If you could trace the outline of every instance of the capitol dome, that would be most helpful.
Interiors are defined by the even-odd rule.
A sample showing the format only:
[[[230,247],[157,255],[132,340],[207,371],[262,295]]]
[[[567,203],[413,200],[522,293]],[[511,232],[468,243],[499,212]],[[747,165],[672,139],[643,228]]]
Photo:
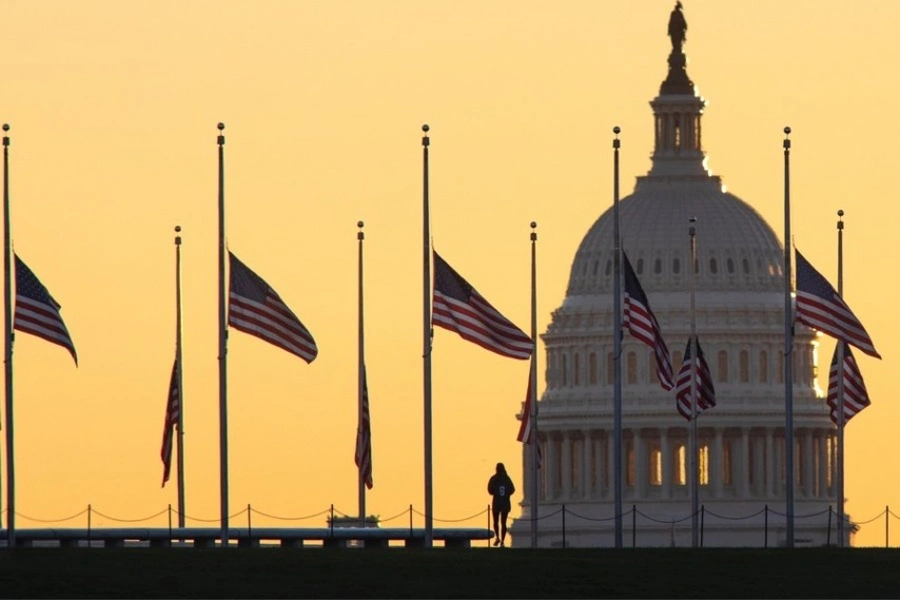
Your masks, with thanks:
[[[696,331],[715,389],[715,405],[691,422],[676,411],[675,392],[665,390],[657,377],[654,351],[625,330],[618,354],[614,332],[623,315],[616,315],[615,284],[614,209],[606,210],[587,231],[572,262],[568,288],[545,333],[545,388],[537,404],[536,432],[542,461],[536,482],[533,478],[531,446],[523,446],[523,512],[511,528],[514,546],[614,546],[614,520],[627,520],[629,541],[640,546],[687,546],[695,542],[688,473],[694,473],[687,445],[696,439],[699,500],[705,511],[704,537],[706,546],[821,545],[839,540],[830,519],[837,494],[837,435],[816,378],[818,366],[816,332],[797,324],[786,357],[783,246],[770,226],[750,204],[725,190],[720,177],[710,174],[702,144],[702,118],[706,103],[688,76],[682,47],[686,28],[680,1],[670,17],[669,34],[672,39],[668,73],[651,105],[655,125],[651,170],[638,178],[633,192],[617,203],[621,247],[647,297],[669,350],[673,370],[678,374],[691,332]],[[695,217],[696,277],[690,278],[690,217]],[[790,541],[785,511],[789,492],[796,520]],[[786,388],[791,389],[792,434],[786,437]],[[842,544],[848,544],[851,526],[841,530]],[[621,406],[616,426],[616,386]],[[614,476],[622,481],[618,499]],[[794,474],[786,467],[793,453]]]

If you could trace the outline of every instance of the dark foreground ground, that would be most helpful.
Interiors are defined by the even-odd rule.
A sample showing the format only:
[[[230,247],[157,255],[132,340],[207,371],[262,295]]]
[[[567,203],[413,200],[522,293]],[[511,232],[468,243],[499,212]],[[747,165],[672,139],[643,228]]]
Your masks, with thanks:
[[[0,549],[0,597],[25,598],[127,597],[134,598],[892,598],[900,598],[900,550],[889,549],[705,549],[545,550],[472,548],[468,550],[422,549],[191,549],[187,548],[67,549]]]

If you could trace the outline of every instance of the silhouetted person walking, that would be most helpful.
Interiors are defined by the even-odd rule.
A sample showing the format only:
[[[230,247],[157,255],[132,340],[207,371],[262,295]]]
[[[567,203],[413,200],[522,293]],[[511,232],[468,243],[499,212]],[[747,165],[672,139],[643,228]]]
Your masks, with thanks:
[[[506,471],[503,463],[497,463],[496,472],[488,481],[488,493],[492,495],[492,505],[493,527],[495,535],[494,546],[505,546],[505,539],[507,531],[507,520],[511,507],[510,497],[515,491],[515,486]]]

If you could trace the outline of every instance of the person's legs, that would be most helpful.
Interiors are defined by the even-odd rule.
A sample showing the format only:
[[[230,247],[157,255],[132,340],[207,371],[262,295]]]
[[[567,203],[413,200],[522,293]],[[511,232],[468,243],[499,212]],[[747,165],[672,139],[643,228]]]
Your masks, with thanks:
[[[499,508],[493,506],[492,510],[493,522],[493,527],[495,535],[494,546],[498,545],[500,542],[500,528],[499,517],[500,513]],[[504,520],[504,532],[505,530],[505,518]]]
[[[507,523],[508,511],[501,511],[501,532],[500,536],[501,546],[505,546],[505,539],[507,531]]]

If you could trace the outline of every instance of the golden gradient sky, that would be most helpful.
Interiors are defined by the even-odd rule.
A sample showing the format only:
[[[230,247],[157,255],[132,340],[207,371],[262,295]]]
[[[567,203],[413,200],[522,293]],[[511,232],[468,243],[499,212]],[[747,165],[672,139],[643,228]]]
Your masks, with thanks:
[[[437,250],[499,309],[527,330],[529,323],[529,221],[539,222],[539,331],[563,300],[571,261],[584,232],[612,204],[611,127],[622,126],[622,196],[649,167],[652,137],[651,101],[666,73],[668,0],[638,2],[461,0],[321,1],[5,1],[0,28],[0,121],[11,123],[10,182],[14,247],[58,300],[80,356],[77,370],[64,349],[20,333],[15,346],[15,406],[18,512],[47,520],[77,513],[88,504],[110,516],[141,519],[177,502],[173,483],[161,490],[160,438],[174,346],[174,225],[184,227],[185,397],[188,516],[219,517],[216,261],[216,122],[226,122],[226,233],[231,250],[273,286],[314,334],[321,353],[311,365],[255,338],[232,330],[229,343],[230,504],[282,516],[312,515],[329,507],[356,512],[356,221],[366,221],[367,360],[373,424],[375,489],[369,494],[369,511],[388,518],[409,508],[424,510],[421,339],[421,124],[431,124],[432,232]],[[897,114],[900,3],[887,0],[689,1],[686,5],[688,72],[707,101],[703,139],[711,170],[783,235],[782,127],[792,126],[792,222],[796,245],[832,282],[836,282],[836,210],[845,209],[845,298],[869,330],[884,361],[857,354],[873,403],[847,427],[847,511],[857,520],[869,520],[890,504],[900,513],[900,468],[895,460],[899,412],[888,379],[900,350],[892,315],[899,301],[893,276],[900,209],[896,198]],[[488,502],[484,484],[498,460],[522,483],[516,416],[525,390],[528,362],[503,359],[439,328],[433,348],[435,525],[481,512]],[[856,544],[884,544],[884,519],[863,527]],[[819,361],[826,366],[835,344],[824,338]],[[254,526],[286,524],[254,516]],[[324,515],[297,525],[323,526]],[[119,525],[95,516],[93,526]],[[540,344],[541,390],[546,363]],[[39,526],[20,516],[18,527]]]

